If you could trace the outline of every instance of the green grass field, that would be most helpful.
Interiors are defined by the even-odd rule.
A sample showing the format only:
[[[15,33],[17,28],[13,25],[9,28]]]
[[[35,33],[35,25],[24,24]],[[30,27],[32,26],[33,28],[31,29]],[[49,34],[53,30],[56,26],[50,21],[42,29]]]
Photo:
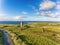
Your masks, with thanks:
[[[3,36],[2,32],[0,30],[0,45],[4,45]]]
[[[1,23],[0,29],[5,29],[11,36],[12,34],[12,38],[15,44],[16,45],[60,45],[60,23],[58,22],[34,22],[36,23],[32,22],[34,23],[30,23],[28,24],[23,26],[22,28],[17,25],[11,24],[5,25],[7,24],[3,25]]]

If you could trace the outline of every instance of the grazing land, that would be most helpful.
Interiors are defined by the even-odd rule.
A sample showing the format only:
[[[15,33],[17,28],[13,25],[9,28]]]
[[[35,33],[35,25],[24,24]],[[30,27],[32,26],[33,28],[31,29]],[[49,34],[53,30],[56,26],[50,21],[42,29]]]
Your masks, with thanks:
[[[21,27],[18,24],[0,24],[0,29],[4,29],[6,32],[8,32],[8,34],[10,34],[12,36],[12,39],[15,45],[60,45],[60,23],[59,22],[32,22],[33,23],[25,24],[23,25],[23,27]],[[1,36],[0,37],[1,37]],[[2,39],[2,38],[1,39]]]

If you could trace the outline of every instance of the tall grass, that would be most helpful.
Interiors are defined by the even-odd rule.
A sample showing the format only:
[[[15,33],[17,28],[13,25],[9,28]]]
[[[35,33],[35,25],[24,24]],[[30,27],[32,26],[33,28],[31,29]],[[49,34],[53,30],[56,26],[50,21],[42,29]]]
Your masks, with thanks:
[[[60,25],[59,27],[60,23],[48,23],[44,22],[46,23],[32,23],[28,25],[30,26],[24,27],[23,26],[21,31],[21,27],[19,27],[16,25],[12,25],[5,27],[3,25],[3,29],[5,29],[11,36],[12,34],[12,38],[15,44],[16,45],[60,45],[60,27],[59,29]],[[58,26],[58,24],[59,24],[59,25]]]
[[[0,29],[0,45],[4,45],[3,34]]]

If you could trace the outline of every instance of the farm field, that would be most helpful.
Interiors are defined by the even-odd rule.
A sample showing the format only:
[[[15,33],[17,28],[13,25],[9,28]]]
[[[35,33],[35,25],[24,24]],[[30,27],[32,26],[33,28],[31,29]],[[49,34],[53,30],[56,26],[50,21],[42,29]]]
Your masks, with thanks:
[[[32,22],[34,23],[24,24],[23,27],[18,26],[18,24],[3,24],[5,25],[1,24],[0,25],[0,29],[4,29],[7,33],[8,31],[8,35],[9,33],[12,37],[12,39],[15,45],[60,45],[60,23],[58,22]]]

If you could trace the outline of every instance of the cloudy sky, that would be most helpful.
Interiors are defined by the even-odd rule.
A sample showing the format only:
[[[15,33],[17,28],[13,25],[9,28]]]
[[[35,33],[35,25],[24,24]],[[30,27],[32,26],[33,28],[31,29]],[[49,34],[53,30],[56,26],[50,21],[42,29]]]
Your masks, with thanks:
[[[21,20],[28,21],[60,21],[60,0],[0,0],[0,21],[17,21]]]

